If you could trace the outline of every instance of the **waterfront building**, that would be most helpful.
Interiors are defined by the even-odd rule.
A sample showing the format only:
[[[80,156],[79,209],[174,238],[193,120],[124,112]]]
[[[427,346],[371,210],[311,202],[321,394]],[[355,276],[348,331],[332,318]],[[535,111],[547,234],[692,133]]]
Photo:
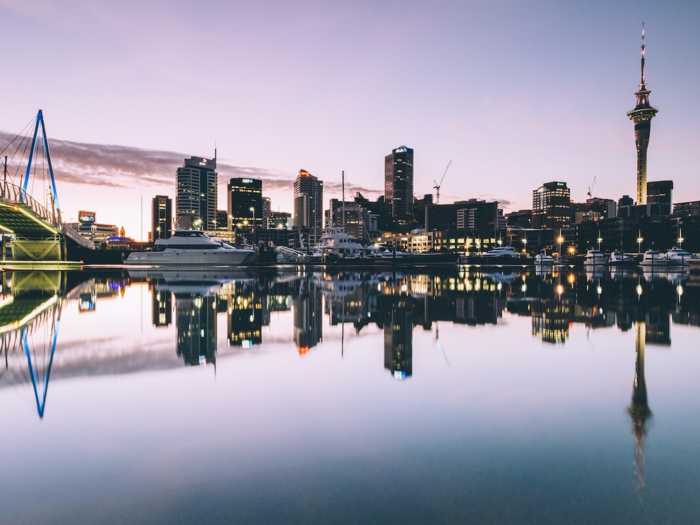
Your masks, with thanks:
[[[329,209],[325,211],[326,219],[326,227],[335,227],[339,228],[344,226],[346,233],[363,242],[369,242],[369,212],[355,202],[350,202],[346,201],[343,207],[343,202],[336,199],[330,199],[329,204]],[[343,208],[345,215],[345,220],[343,223]]]
[[[499,210],[497,201],[489,202],[472,199],[465,201],[458,201],[452,204],[425,205],[425,231],[446,230],[458,229],[459,212],[462,211],[463,223],[462,228],[486,229],[494,230],[498,228],[499,222]]]
[[[606,219],[615,218],[617,215],[617,203],[612,199],[605,199],[594,197],[586,200],[585,207],[586,213],[593,214],[597,214],[598,219]]]
[[[700,201],[689,201],[691,202],[676,203],[673,208],[673,215],[681,217],[700,216]]]
[[[150,240],[154,242],[159,239],[168,239],[172,233],[172,201],[169,196],[157,195],[152,199]]]
[[[673,181],[669,180],[663,181],[655,181],[647,183],[647,203],[649,210],[647,215],[654,216],[658,216],[671,215],[672,209],[672,203]]]
[[[320,231],[323,227],[323,182],[305,170],[301,169],[294,183],[294,226],[302,228],[307,228]]]
[[[635,141],[637,152],[637,205],[647,205],[647,152],[650,134],[650,129],[651,121],[659,110],[650,106],[649,97],[651,91],[647,89],[645,74],[645,56],[644,25],[642,31],[641,60],[641,81],[639,87],[639,91],[635,93],[637,103],[635,108],[626,114],[634,123],[635,137]]]
[[[520,210],[506,214],[506,226],[509,227],[532,228],[532,210]]]
[[[177,169],[177,180],[176,217],[179,227],[185,229],[215,230],[218,192],[217,186],[218,178],[216,170],[216,153],[213,159],[193,156],[189,159],[185,159],[183,166]]]
[[[291,213],[283,212],[276,212],[272,211],[269,223],[269,229],[282,229],[284,230],[291,229],[292,224],[292,220]]]
[[[96,212],[90,211],[80,210],[78,214],[78,222],[68,224],[82,236],[96,242],[107,242],[109,238],[120,237],[118,225],[98,223],[96,221]]]
[[[411,230],[413,226],[413,178],[414,150],[405,146],[401,146],[385,157],[385,201],[388,212],[390,227],[393,231],[406,232]]]
[[[629,208],[634,205],[634,199],[628,195],[624,195],[618,200],[617,209],[617,216],[630,216]]]
[[[571,222],[571,207],[570,190],[565,182],[559,182],[555,181],[546,183],[533,192],[532,228],[549,228],[553,229],[568,228]]]

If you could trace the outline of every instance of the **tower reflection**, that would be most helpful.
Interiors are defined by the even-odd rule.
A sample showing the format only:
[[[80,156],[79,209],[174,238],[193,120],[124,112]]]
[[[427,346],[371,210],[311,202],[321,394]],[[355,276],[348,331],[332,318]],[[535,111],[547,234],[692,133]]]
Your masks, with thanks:
[[[320,289],[313,280],[304,279],[301,283],[299,294],[293,301],[293,307],[294,327],[293,338],[298,350],[299,354],[304,355],[312,348],[322,341],[322,294]]]
[[[652,417],[652,413],[648,405],[647,390],[645,379],[645,371],[644,367],[645,353],[646,328],[644,322],[637,322],[636,326],[635,371],[632,394],[631,403],[627,410],[631,417],[635,443],[635,468],[637,492],[641,494],[644,487],[644,445],[647,429],[647,421]]]
[[[384,367],[389,370],[396,379],[402,380],[412,376],[413,337],[413,302],[410,296],[389,296],[385,298],[384,310],[386,314],[384,326]]]

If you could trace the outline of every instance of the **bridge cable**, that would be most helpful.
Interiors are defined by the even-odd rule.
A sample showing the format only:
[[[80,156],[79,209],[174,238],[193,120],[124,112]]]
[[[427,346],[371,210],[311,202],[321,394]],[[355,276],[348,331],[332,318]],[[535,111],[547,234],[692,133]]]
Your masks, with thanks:
[[[4,149],[0,151],[0,155],[1,155],[13,144],[15,140],[21,136],[23,132],[33,124],[36,119],[37,118],[32,118],[29,122],[10,142]]]

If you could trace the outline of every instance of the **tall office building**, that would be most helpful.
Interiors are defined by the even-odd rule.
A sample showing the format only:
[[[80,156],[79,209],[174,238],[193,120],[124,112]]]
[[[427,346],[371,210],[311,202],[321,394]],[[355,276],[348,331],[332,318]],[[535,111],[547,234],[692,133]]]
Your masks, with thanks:
[[[413,172],[414,150],[405,146],[393,149],[391,154],[385,157],[385,200],[389,217],[388,222],[393,231],[410,231],[413,226]]]
[[[251,227],[254,225],[259,229],[263,223],[263,211],[262,180],[246,178],[231,178],[228,183],[227,188],[227,212],[229,216],[229,229],[231,230],[235,227]]]
[[[186,229],[190,228],[204,230],[216,230],[217,189],[216,153],[214,159],[208,159],[194,156],[184,161],[184,166],[177,169],[177,193],[176,208],[178,225],[182,228]]]
[[[321,230],[323,227],[323,182],[305,170],[301,169],[294,183],[294,226]]]
[[[649,99],[650,92],[647,88],[645,77],[645,57],[644,26],[642,26],[641,65],[641,82],[639,86],[639,91],[635,93],[637,100],[637,106],[626,114],[634,123],[635,135],[635,140],[637,152],[637,205],[647,205],[647,151],[650,134],[650,125],[652,120],[658,111],[656,108],[650,106]]]
[[[533,191],[532,228],[546,228],[557,229],[569,227],[571,222],[571,206],[570,191],[565,182],[550,182]]]
[[[167,196],[157,195],[152,200],[151,234],[151,238],[154,243],[158,239],[168,239],[172,233],[172,200]]]

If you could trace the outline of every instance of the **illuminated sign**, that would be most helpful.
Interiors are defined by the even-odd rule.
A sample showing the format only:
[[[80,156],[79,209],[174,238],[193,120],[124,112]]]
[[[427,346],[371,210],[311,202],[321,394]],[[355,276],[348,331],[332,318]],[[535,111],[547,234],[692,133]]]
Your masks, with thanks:
[[[251,183],[254,181],[251,179],[242,179],[242,182],[245,183]]]
[[[405,147],[401,147],[394,150],[394,153],[403,153],[407,152],[407,148]]]
[[[94,223],[96,220],[96,213],[91,211],[85,211],[81,210],[80,212],[79,210],[78,218],[79,222],[88,223]]]

